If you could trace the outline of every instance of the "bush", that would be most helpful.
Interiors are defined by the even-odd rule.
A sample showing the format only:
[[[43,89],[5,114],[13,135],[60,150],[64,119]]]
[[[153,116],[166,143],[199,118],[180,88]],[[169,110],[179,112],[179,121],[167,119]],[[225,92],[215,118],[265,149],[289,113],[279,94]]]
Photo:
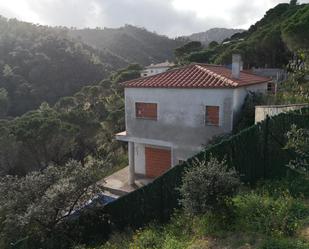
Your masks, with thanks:
[[[258,249],[307,249],[309,248],[309,244],[304,243],[300,241],[295,240],[279,239],[269,239]]]
[[[274,236],[293,235],[301,225],[301,220],[305,218],[309,214],[308,209],[303,202],[295,199],[287,193],[283,193],[278,197],[273,197],[268,194],[260,194],[252,192],[252,193],[237,196],[233,200],[236,210],[235,210],[237,219],[236,222],[236,226],[240,229],[248,231],[255,231]]]
[[[296,154],[297,155],[296,159],[289,162],[288,167],[295,171],[305,175],[305,176],[309,177],[309,129],[299,129],[296,125],[292,125],[291,129],[287,134],[288,139],[288,143],[286,144],[286,148],[289,149],[293,150]]]
[[[187,248],[187,243],[182,241],[183,240],[179,240],[179,238],[168,235],[165,238],[162,248],[163,249],[183,249]]]
[[[309,180],[305,177],[300,175],[296,176],[291,176],[278,180],[265,180],[261,181],[257,184],[256,191],[261,194],[266,193],[270,194],[275,197],[278,197],[282,195],[282,192],[289,192],[290,195],[295,198],[304,198],[302,197],[308,198],[309,196]]]
[[[186,213],[180,211],[176,211],[173,215],[169,223],[165,226],[164,233],[165,234],[174,237],[180,238],[183,240],[190,240],[192,237],[194,233],[193,229],[194,227],[194,218]]]
[[[183,179],[183,184],[180,189],[182,197],[181,202],[186,211],[191,214],[204,214],[210,212],[217,213],[221,213],[226,210],[229,200],[236,192],[240,184],[240,182],[235,170],[231,169],[227,169],[226,162],[224,161],[219,162],[216,158],[210,158],[209,162],[203,161],[195,161],[194,165],[187,170]]]
[[[150,227],[143,230],[138,230],[133,238],[133,242],[130,245],[129,249],[161,249],[164,241],[164,238],[161,233],[158,227],[152,226],[150,226]]]

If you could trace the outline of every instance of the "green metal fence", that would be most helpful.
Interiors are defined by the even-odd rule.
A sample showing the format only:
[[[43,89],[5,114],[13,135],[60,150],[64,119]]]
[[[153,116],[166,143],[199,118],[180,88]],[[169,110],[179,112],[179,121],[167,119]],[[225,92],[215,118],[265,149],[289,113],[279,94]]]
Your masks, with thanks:
[[[186,168],[190,166],[191,162],[196,159],[203,160],[207,160],[211,155],[220,159],[226,158],[229,167],[235,167],[243,181],[249,184],[253,184],[261,178],[274,178],[284,176],[287,170],[285,166],[289,160],[293,158],[293,153],[283,148],[286,142],[286,134],[292,124],[296,124],[298,127],[309,128],[309,107],[298,111],[286,114],[281,114],[272,118],[268,118],[264,121],[240,132],[223,141],[218,144],[211,146],[202,151],[182,164],[175,166],[162,176],[155,179],[152,183],[118,199],[102,208],[95,209],[84,213],[74,226],[79,232],[84,231],[81,236],[85,242],[97,237],[107,237],[110,232],[114,229],[121,229],[129,226],[135,228],[142,226],[154,220],[161,221],[167,221],[175,208],[179,207],[179,193],[177,189],[180,185],[183,174]]]

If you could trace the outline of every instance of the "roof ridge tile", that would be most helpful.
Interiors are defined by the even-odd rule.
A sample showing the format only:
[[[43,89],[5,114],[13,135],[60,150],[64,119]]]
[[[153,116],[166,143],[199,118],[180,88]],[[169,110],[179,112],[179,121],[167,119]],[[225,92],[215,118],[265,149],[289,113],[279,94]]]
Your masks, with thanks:
[[[257,84],[269,82],[272,79],[263,77],[248,73],[240,72],[240,79],[233,79],[231,75],[231,70],[222,66],[218,65],[203,64],[199,63],[195,63],[179,68],[172,69],[165,72],[150,76],[136,79],[121,83],[126,87],[135,87],[139,88],[143,87],[160,88],[234,88],[244,86]]]

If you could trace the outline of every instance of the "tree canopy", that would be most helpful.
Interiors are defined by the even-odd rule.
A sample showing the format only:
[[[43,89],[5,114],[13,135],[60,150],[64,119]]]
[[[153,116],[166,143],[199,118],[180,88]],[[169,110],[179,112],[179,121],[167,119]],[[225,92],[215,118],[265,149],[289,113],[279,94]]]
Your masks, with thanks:
[[[265,16],[259,21],[250,27],[249,30],[233,35],[230,39],[226,39],[223,43],[218,45],[213,44],[207,48],[197,47],[194,51],[190,51],[186,54],[181,54],[176,50],[175,55],[180,55],[185,62],[199,62],[220,64],[227,65],[231,64],[232,54],[237,53],[242,55],[244,63],[244,68],[261,67],[278,67],[282,68],[288,64],[294,53],[300,50],[308,49],[309,39],[309,4],[297,4],[297,1],[291,1],[291,4],[280,4],[266,12]]]
[[[97,50],[81,42],[74,40],[68,36],[66,29],[46,27],[18,21],[15,19],[7,19],[0,16],[0,89],[4,88],[7,92],[8,104],[7,116],[17,116],[23,114],[28,111],[38,108],[42,102],[46,101],[50,104],[57,102],[59,98],[72,95],[78,91],[84,86],[93,84],[98,82],[109,75],[112,71],[127,65],[126,61],[106,51]],[[0,102],[0,110],[2,106]]]

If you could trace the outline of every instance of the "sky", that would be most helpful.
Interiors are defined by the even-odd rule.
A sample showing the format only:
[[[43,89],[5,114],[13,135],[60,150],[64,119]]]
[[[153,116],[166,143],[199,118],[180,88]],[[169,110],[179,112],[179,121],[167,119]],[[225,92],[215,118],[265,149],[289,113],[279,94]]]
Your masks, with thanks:
[[[135,25],[171,37],[186,35],[207,30],[214,27],[235,28],[241,28],[246,29],[263,17],[267,10],[282,2],[289,2],[289,0],[0,0],[0,15],[9,18],[16,18],[20,20],[40,24],[54,26],[62,26],[82,28],[88,27],[92,28],[97,27],[105,27],[114,28],[129,24]],[[301,0],[300,3],[309,3],[309,0]]]

